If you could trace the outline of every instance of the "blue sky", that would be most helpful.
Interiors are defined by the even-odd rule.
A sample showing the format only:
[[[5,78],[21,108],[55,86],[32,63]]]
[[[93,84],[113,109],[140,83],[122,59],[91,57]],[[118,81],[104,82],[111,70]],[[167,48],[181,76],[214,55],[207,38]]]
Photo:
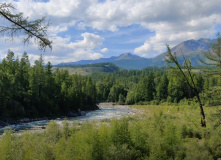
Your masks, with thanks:
[[[13,42],[9,41],[5,41],[5,37],[0,37],[0,59],[4,58],[7,53],[8,49],[13,51],[20,56],[26,50],[31,61],[38,59],[39,55],[43,54],[45,62],[49,61],[53,64],[64,62],[72,62],[82,60],[104,58],[115,56],[129,52],[143,57],[150,58],[160,54],[166,50],[165,44],[169,44],[172,47],[186,40],[192,39],[209,38],[215,38],[216,33],[221,30],[221,0],[198,0],[196,1],[190,0],[103,0],[34,0],[36,1],[29,0],[0,0],[0,3],[7,2],[12,2],[17,9],[16,12],[23,12],[25,16],[32,20],[46,16],[51,24],[48,33],[49,37],[53,42],[53,47],[52,51],[40,52],[33,40],[26,47],[22,42],[22,35],[15,38]],[[0,18],[1,22],[5,20]]]

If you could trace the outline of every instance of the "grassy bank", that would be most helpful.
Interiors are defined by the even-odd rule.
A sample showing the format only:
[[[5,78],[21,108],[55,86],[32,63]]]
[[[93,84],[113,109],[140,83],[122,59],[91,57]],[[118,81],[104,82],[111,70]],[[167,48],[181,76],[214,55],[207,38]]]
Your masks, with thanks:
[[[53,121],[49,124],[43,133],[32,133],[28,132],[21,135],[11,134],[11,131],[7,131],[0,139],[0,159],[35,160],[39,159],[58,160],[81,159],[90,160],[109,159],[113,160],[156,159],[199,159],[201,160],[216,159],[221,157],[221,126],[215,127],[218,121],[213,114],[217,112],[217,108],[221,109],[221,107],[209,107],[205,109],[207,120],[207,128],[202,128],[200,125],[200,114],[197,106],[158,106],[150,105],[148,106],[133,106],[133,108],[141,110],[141,114],[129,117],[126,117],[119,120],[115,119],[98,125],[94,122],[88,123],[87,122],[80,125],[74,124],[70,126],[66,121],[62,127],[61,127]]]

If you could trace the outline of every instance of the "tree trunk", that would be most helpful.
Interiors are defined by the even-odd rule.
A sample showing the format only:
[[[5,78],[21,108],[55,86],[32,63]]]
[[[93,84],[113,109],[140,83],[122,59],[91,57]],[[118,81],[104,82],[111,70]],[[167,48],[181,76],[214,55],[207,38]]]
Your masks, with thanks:
[[[204,110],[199,96],[196,91],[196,96],[199,104],[201,115],[201,125],[202,127],[206,127],[206,123]]]

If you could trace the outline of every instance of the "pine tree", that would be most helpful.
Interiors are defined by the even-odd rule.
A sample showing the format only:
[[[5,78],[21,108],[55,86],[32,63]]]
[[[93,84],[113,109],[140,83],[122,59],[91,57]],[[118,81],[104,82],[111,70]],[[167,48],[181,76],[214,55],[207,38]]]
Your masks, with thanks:
[[[157,87],[157,97],[159,100],[166,99],[168,95],[168,84],[169,82],[166,74],[165,73],[162,77],[161,75],[160,81]]]
[[[150,101],[154,99],[155,90],[154,77],[153,73],[151,71],[148,76],[141,79],[141,80],[138,85],[136,93],[135,100],[136,102],[143,101]]]

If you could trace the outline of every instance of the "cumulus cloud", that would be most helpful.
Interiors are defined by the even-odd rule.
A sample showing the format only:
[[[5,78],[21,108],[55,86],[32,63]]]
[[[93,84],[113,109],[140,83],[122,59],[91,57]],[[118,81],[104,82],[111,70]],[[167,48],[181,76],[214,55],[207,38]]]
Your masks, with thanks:
[[[86,32],[80,35],[83,37],[83,40],[80,40],[72,43],[69,37],[65,38],[60,37],[56,37],[54,43],[55,48],[53,49],[52,54],[54,56],[46,56],[46,59],[50,59],[51,58],[55,63],[62,62],[73,62],[78,61],[84,59],[84,60],[97,59],[98,59],[104,56],[103,55],[94,51],[95,49],[99,49],[101,47],[104,40],[103,38],[98,35]]]
[[[127,26],[134,24],[138,24],[142,25],[148,29],[155,31],[157,30],[151,26],[159,25],[164,27],[164,31],[170,31],[173,29],[174,25],[179,26],[177,29],[184,28],[194,30],[205,27],[209,30],[208,25],[212,26],[211,21],[216,22],[220,22],[220,17],[221,13],[220,6],[220,1],[218,0],[207,1],[203,0],[194,1],[190,0],[183,1],[167,0],[148,0],[150,1],[142,0],[126,0],[128,1],[120,0],[107,0],[99,4],[97,0],[49,0],[49,2],[36,1],[24,0],[20,0],[19,2],[14,2],[20,11],[24,12],[25,16],[35,19],[46,15],[52,21],[54,25],[66,25],[70,24],[74,25],[80,21],[79,25],[84,28],[86,26],[94,28],[100,30],[106,30],[117,31],[118,27]]]
[[[104,48],[100,50],[102,53],[107,53],[109,51],[108,48]]]
[[[134,53],[135,53],[143,57],[146,57],[148,52],[151,48],[150,44],[146,41],[147,42],[143,43],[145,44],[137,48],[135,48]]]
[[[87,33],[87,32],[80,35],[84,38],[83,40],[78,42],[70,43],[70,47],[71,47],[75,48],[73,49],[78,48],[92,49],[96,48],[101,47],[102,44],[104,39],[101,37],[97,35],[91,33]]]
[[[118,29],[118,27],[128,26],[134,24],[139,24],[149,30],[156,33],[151,37],[141,46],[135,49],[134,53],[142,55],[147,57],[155,55],[161,53],[165,48],[165,44],[167,43],[173,46],[185,40],[203,38],[201,37],[207,38],[211,37],[216,32],[214,28],[214,23],[220,23],[221,15],[221,11],[219,5],[220,4],[219,0],[206,1],[202,0],[196,1],[188,0],[184,1],[166,0],[168,1],[156,0],[152,0],[148,1],[144,0],[131,0],[125,1],[121,0],[111,1],[109,0],[104,3],[96,4],[96,7],[92,6],[87,10],[89,17],[87,22],[91,27],[103,30],[105,29],[114,31]],[[115,24],[115,29],[113,30],[109,28]]]
[[[97,58],[103,56],[94,49],[101,48],[104,40],[96,34],[82,33],[83,40],[72,42],[72,34],[65,38],[57,35],[62,32],[67,32],[72,27],[82,30],[89,28],[95,32],[108,30],[116,33],[121,27],[125,27],[137,24],[156,34],[146,39],[141,46],[134,49],[134,53],[138,54],[142,56],[149,57],[162,53],[165,49],[165,44],[169,44],[171,47],[185,40],[202,38],[208,38],[214,35],[216,31],[214,26],[217,24],[221,24],[221,19],[220,0],[213,0],[209,1],[201,0],[194,1],[190,0],[181,1],[171,0],[107,0],[101,3],[97,0],[49,0],[48,2],[24,0],[14,1],[10,0],[10,2],[14,3],[20,12],[24,12],[24,15],[33,19],[39,18],[43,16],[47,16],[51,23],[50,33],[53,37],[53,53],[57,56],[64,52],[64,55],[68,56],[73,59],[88,58]]]
[[[86,27],[85,23],[81,22],[77,24],[77,29],[81,30],[85,30],[86,28],[84,27]]]
[[[29,46],[24,46],[20,40],[19,42],[19,37],[15,38],[16,43],[12,42],[3,42],[5,38],[0,38],[0,45],[1,49],[0,56],[1,58],[5,56],[7,54],[7,50],[9,49],[13,51],[14,53],[20,57],[23,54],[24,50],[28,52],[29,58],[32,64],[41,54],[42,54],[46,62],[49,61],[55,64],[63,62],[73,62],[78,61],[83,59],[88,60],[94,59],[98,59],[103,57],[103,55],[93,50],[98,49],[100,49],[104,40],[103,38],[97,35],[90,33],[87,32],[82,34],[83,40],[80,40],[72,43],[70,37],[63,38],[58,36],[53,39],[53,50],[49,52],[43,52],[37,51],[38,47],[33,40],[27,45]]]

